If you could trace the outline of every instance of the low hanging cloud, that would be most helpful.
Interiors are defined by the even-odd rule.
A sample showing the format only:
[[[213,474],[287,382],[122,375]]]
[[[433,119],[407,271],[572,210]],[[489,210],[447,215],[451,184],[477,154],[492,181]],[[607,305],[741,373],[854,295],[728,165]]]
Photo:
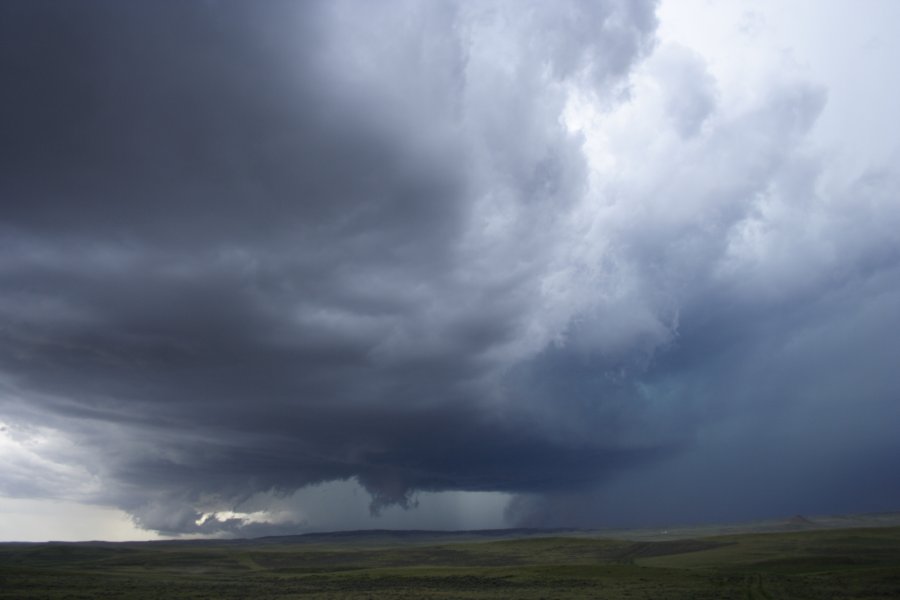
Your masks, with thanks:
[[[639,493],[638,474],[663,483],[674,463],[698,477],[708,468],[697,457],[720,447],[735,465],[756,464],[748,439],[763,430],[805,469],[797,444],[826,442],[810,429],[786,427],[803,407],[815,411],[824,431],[851,412],[873,426],[900,388],[888,360],[898,281],[897,173],[885,170],[825,188],[824,159],[806,144],[828,92],[799,78],[774,84],[750,103],[726,105],[702,56],[656,39],[655,3],[359,2],[91,3],[12,2],[0,8],[0,71],[15,84],[5,91],[0,272],[0,413],[21,448],[45,433],[74,448],[95,483],[75,486],[66,457],[33,443],[16,465],[50,461],[32,486],[14,469],[0,470],[0,493],[113,504],[130,512],[143,527],[169,533],[258,533],[319,526],[302,516],[303,489],[347,491],[340,482],[355,481],[366,490],[373,513],[416,507],[416,494],[468,491],[519,495],[508,513],[513,522],[558,523],[561,506],[580,523],[623,522],[639,514],[611,514],[598,495]],[[885,430],[868,438],[861,433],[841,443],[883,467],[894,454]],[[732,426],[735,442],[718,440]]]

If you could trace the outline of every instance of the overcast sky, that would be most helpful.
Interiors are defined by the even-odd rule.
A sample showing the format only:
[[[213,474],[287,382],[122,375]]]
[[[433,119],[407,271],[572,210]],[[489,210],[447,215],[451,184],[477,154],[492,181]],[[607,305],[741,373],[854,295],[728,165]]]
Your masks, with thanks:
[[[900,3],[889,1],[596,0],[589,2],[502,1],[237,1],[3,0],[0,14],[0,540],[133,539],[163,536],[244,536],[357,528],[626,527],[900,509],[900,351],[900,70]]]

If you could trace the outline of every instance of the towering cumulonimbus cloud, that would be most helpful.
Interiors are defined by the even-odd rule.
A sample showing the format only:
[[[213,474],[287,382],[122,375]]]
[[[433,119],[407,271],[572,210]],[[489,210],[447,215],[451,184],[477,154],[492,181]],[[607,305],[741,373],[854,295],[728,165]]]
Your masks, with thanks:
[[[193,527],[199,499],[211,496],[226,502],[262,490],[287,490],[335,479],[355,478],[372,493],[372,507],[408,503],[411,490],[541,490],[599,476],[621,460],[639,460],[656,448],[622,449],[613,441],[553,439],[499,382],[509,365],[535,354],[564,330],[573,308],[557,305],[545,283],[561,265],[567,211],[584,195],[586,170],[579,139],[560,120],[569,85],[589,85],[601,92],[622,85],[632,63],[649,50],[654,19],[652,4],[584,3],[563,6],[435,3],[167,3],[93,2],[62,7],[47,3],[9,4],[3,70],[19,77],[5,108],[12,129],[5,148],[3,369],[8,390],[5,407],[12,416],[58,428],[74,439],[105,484],[97,494],[138,514],[144,526],[175,531]],[[177,523],[158,523],[143,505],[159,496],[188,507]]]
[[[832,450],[853,447],[859,458],[886,465],[896,446],[879,426],[900,386],[889,359],[891,326],[898,323],[897,173],[887,170],[823,188],[824,160],[805,145],[828,94],[802,79],[774,83],[751,101],[731,105],[701,56],[679,45],[658,43],[655,2],[177,2],[129,3],[94,0],[82,3],[6,2],[0,9],[3,141],[0,145],[0,408],[9,460],[0,473],[0,495],[62,498],[121,506],[143,527],[171,534],[291,530],[301,518],[284,498],[351,479],[367,490],[374,514],[396,505],[413,509],[418,492],[497,492],[518,495],[507,514],[523,523],[601,523],[641,516],[641,501],[615,514],[621,500],[673,482],[677,471],[704,492],[703,476],[758,464],[750,440],[761,431],[789,458],[771,480],[785,483],[811,460],[801,448],[821,442],[857,400],[860,430]],[[800,423],[806,409],[814,410],[820,433]],[[828,480],[812,476],[807,490],[821,490]],[[672,497],[706,506],[684,489]],[[875,486],[885,498],[898,498],[895,488]],[[854,480],[851,459],[838,475]]]

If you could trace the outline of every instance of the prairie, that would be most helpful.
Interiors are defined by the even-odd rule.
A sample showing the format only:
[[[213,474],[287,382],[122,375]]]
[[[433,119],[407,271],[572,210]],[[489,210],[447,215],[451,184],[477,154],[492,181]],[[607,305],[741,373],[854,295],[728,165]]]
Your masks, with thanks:
[[[900,597],[900,526],[698,536],[675,539],[615,539],[588,532],[491,532],[487,533],[391,532],[297,536],[251,540],[142,542],[138,543],[0,543],[0,598],[92,599],[97,598],[285,599],[442,598],[523,598],[527,599],[604,598],[740,599],[801,598],[887,599]]]

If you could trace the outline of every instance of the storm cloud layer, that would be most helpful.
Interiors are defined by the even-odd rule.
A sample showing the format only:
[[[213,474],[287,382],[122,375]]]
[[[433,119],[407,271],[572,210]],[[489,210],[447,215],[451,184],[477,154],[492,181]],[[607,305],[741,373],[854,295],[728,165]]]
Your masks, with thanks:
[[[658,42],[655,2],[123,2],[4,2],[0,8],[0,123],[0,402],[8,459],[0,474],[0,495],[63,498],[123,507],[145,528],[174,533],[297,526],[266,506],[311,486],[354,480],[368,492],[373,513],[398,505],[414,510],[418,492],[503,492],[517,496],[507,511],[512,523],[605,525],[637,518],[737,518],[775,511],[883,510],[900,501],[900,485],[888,475],[900,452],[895,436],[900,386],[892,333],[900,330],[900,183],[896,170],[876,167],[839,181],[829,177],[828,157],[810,146],[808,136],[828,101],[827,90],[800,77],[786,77],[734,103],[725,97],[703,59],[685,47]],[[660,488],[670,499],[648,506]]]

